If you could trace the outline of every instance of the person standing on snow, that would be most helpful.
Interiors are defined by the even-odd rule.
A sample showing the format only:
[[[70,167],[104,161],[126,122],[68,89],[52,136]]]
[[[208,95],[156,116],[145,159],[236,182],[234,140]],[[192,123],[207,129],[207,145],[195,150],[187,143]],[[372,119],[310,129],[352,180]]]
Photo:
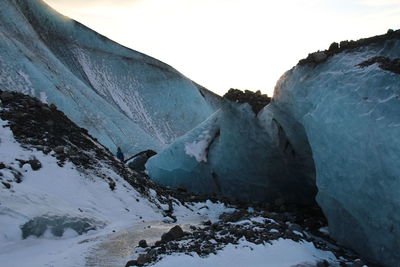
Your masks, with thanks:
[[[123,151],[122,153],[120,146],[119,148],[118,146],[116,155],[119,160],[123,162],[124,162],[124,156]]]

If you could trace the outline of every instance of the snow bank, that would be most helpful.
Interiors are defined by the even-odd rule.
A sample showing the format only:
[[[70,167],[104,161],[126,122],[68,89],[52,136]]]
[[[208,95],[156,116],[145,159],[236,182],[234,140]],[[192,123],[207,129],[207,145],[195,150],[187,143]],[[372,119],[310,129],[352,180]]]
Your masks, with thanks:
[[[327,260],[334,266],[336,258],[333,253],[316,249],[312,243],[308,242],[295,242],[291,240],[281,239],[274,241],[270,244],[262,245],[256,245],[243,239],[237,245],[229,244],[215,255],[212,254],[205,258],[200,258],[197,254],[189,255],[185,255],[179,254],[167,256],[160,261],[150,266],[163,267],[190,266],[203,267],[213,266],[224,267],[241,267],[245,266],[260,267],[287,267],[300,265],[303,266],[314,266],[318,261]]]
[[[71,163],[66,162],[62,168],[57,164],[57,160],[51,153],[47,155],[35,149],[24,148],[15,140],[11,131],[8,127],[6,121],[0,120],[0,161],[4,166],[0,171],[0,218],[0,262],[6,266],[22,266],[29,257],[34,266],[43,266],[44,262],[54,260],[61,263],[56,266],[72,266],[63,257],[69,252],[83,262],[84,258],[80,249],[85,246],[71,246],[88,237],[83,234],[89,230],[89,236],[97,233],[90,230],[105,228],[104,231],[121,228],[134,222],[139,222],[143,220],[161,220],[163,217],[160,211],[122,178],[105,165],[96,172],[104,172],[116,182],[117,186],[111,191],[107,180],[93,174],[87,169],[84,174]],[[28,163],[21,166],[17,159],[28,160],[32,158],[37,159],[41,164],[41,168],[34,171]],[[48,257],[47,253],[54,254]],[[85,264],[81,262],[76,266]],[[22,237],[28,237],[25,241]],[[36,235],[39,239],[31,236]],[[76,236],[83,233],[81,237]]]

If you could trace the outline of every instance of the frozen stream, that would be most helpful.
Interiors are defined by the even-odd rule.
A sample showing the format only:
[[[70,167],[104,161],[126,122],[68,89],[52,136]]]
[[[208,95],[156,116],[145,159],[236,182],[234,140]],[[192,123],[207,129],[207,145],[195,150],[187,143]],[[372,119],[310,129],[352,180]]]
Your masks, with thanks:
[[[161,235],[166,232],[175,225],[180,225],[184,231],[189,231],[189,225],[198,225],[202,220],[197,220],[192,222],[176,223],[165,223],[158,221],[138,223],[131,227],[111,234],[100,237],[100,241],[96,242],[96,245],[89,249],[88,254],[85,258],[86,262],[85,266],[90,267],[112,267],[125,266],[127,261],[134,259],[138,256],[135,252],[135,248],[137,247],[140,240],[145,239],[150,246],[156,241],[161,239]]]

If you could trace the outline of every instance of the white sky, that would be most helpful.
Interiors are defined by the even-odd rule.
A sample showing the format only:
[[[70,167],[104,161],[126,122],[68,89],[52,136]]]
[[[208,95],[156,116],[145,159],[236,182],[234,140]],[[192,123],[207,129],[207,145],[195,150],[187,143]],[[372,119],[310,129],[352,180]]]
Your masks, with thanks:
[[[400,0],[279,0],[274,1],[262,0],[44,0],[58,11],[78,21],[121,44],[154,57],[174,67],[194,81],[221,95],[231,88],[258,90],[271,95],[276,82],[283,73],[294,66],[300,59],[317,50],[327,49],[331,43],[349,39],[357,39],[385,33],[389,29],[400,29]]]

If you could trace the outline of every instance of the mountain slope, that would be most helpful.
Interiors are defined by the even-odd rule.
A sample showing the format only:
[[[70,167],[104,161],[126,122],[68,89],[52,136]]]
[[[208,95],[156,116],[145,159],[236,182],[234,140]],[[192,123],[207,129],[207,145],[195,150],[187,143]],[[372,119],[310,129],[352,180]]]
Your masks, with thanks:
[[[79,125],[86,128],[108,148],[112,149],[121,145],[128,154],[148,149],[159,150],[204,120],[214,111],[204,98],[195,84],[171,67],[157,60],[135,51],[126,48],[100,35],[77,22],[63,16],[54,11],[41,0],[6,0],[0,2],[0,82],[3,90],[17,91],[35,96],[49,103],[54,103]]]

